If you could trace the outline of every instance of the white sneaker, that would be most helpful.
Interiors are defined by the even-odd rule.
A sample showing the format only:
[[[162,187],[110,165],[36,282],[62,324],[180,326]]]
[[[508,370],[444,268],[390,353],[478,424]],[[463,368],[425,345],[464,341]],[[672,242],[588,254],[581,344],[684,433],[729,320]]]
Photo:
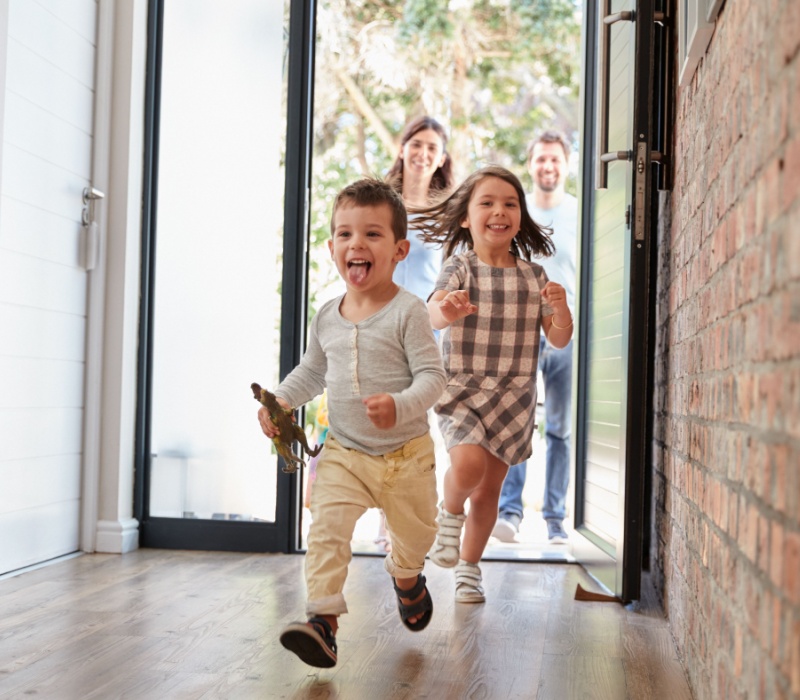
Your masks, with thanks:
[[[511,521],[503,517],[499,517],[492,531],[492,536],[502,542],[509,543],[513,543],[517,541],[516,537],[518,533],[518,530]]]
[[[485,602],[485,595],[484,590],[481,585],[482,579],[481,571],[478,565],[467,562],[460,559],[455,569],[456,594],[455,595],[456,602],[467,603],[481,603]]]
[[[443,505],[440,505],[439,515],[437,517],[438,530],[433,548],[429,554],[431,561],[437,565],[446,568],[453,568],[459,561],[461,531],[466,518],[466,514],[451,514],[444,509]]]

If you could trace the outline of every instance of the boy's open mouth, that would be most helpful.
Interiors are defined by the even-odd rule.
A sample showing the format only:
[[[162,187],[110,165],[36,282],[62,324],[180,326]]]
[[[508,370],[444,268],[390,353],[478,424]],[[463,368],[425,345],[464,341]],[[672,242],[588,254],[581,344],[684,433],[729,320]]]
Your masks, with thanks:
[[[371,268],[371,263],[365,260],[359,259],[354,259],[347,262],[347,269],[348,279],[351,284],[359,284],[363,282]]]

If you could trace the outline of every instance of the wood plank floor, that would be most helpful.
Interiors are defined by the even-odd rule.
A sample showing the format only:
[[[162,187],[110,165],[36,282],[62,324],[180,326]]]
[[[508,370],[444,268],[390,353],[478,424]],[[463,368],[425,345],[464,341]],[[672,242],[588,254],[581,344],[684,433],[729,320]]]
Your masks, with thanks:
[[[576,585],[598,590],[578,565],[485,562],[482,566],[488,601],[485,605],[454,604],[452,572],[429,564],[426,568],[435,608],[431,625],[421,633],[409,633],[400,623],[390,582],[378,557],[355,557],[345,591],[351,613],[340,618],[338,666],[328,670],[308,668],[278,643],[278,632],[287,622],[304,617],[303,556],[143,550],[123,555],[84,555],[0,581],[0,698],[94,699],[311,698],[344,700],[461,699],[499,700],[507,698],[557,700],[585,699],[688,700],[692,697],[666,623],[656,606],[574,601]]]

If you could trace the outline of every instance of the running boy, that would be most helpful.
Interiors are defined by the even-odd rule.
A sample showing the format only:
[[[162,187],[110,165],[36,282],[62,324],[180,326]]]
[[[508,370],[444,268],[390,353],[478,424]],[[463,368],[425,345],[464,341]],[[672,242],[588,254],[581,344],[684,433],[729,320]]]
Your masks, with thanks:
[[[393,578],[401,620],[412,632],[424,629],[431,619],[433,605],[422,574],[425,557],[435,539],[437,506],[434,449],[425,413],[439,397],[445,385],[445,375],[424,302],[391,281],[395,265],[408,254],[407,215],[402,199],[390,185],[377,180],[363,179],[341,190],[334,203],[328,248],[347,289],[346,294],[323,305],[312,321],[307,349],[301,361],[274,392],[284,407],[298,407],[328,389],[329,432],[318,463],[310,507],[312,516],[305,562],[308,621],[289,624],[279,637],[282,644],[311,666],[328,667],[336,665],[338,616],[347,612],[343,589],[351,556],[350,544],[357,519],[370,507],[383,508],[393,545],[383,564]],[[271,438],[276,431],[264,406],[257,413],[263,432]]]
[[[541,266],[529,260],[534,256],[552,254],[554,249],[547,234],[529,216],[521,183],[511,172],[499,167],[487,167],[470,175],[458,189],[444,201],[422,211],[427,241],[442,243],[448,256],[428,304],[432,326],[443,331],[440,338],[448,380],[447,387],[435,407],[452,463],[444,478],[444,496],[438,519],[439,528],[431,559],[442,567],[455,567],[456,601],[467,603],[485,602],[479,563],[497,518],[499,495],[509,466],[530,457],[536,398],[536,372],[541,329],[554,347],[565,347],[572,335],[572,319],[563,286],[549,280]],[[465,503],[469,498],[470,508],[465,516]],[[466,522],[462,545],[460,532]]]

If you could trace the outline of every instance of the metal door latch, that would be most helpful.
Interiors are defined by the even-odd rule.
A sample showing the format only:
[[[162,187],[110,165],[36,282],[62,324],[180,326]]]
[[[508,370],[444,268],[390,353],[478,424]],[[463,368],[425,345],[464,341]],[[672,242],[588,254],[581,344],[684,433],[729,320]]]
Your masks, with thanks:
[[[94,269],[99,261],[101,244],[99,227],[95,219],[95,202],[105,196],[103,192],[93,187],[86,187],[83,191],[82,198],[84,205],[81,216],[83,227],[79,250],[80,264],[88,271]]]

